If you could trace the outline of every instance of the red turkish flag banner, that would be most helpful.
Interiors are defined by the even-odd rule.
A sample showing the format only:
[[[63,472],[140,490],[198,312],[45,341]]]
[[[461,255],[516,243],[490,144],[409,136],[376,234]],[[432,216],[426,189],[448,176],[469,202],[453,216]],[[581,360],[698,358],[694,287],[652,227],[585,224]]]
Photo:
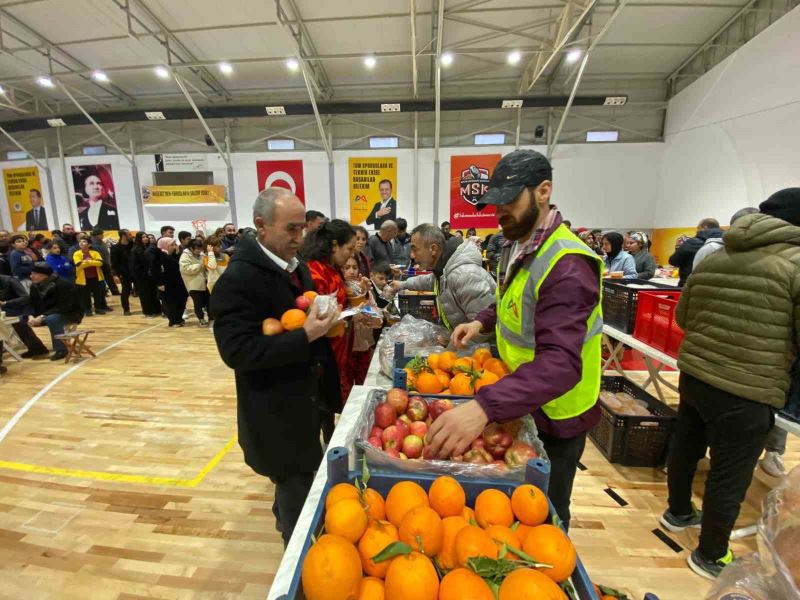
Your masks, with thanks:
[[[280,187],[288,189],[299,198],[301,202],[305,205],[303,167],[303,160],[266,160],[256,162],[258,188],[260,192],[268,187]]]
[[[485,155],[451,156],[450,184],[450,216],[451,230],[472,228],[481,229],[498,228],[495,206],[487,206],[482,211],[478,211],[475,205],[488,189],[488,184],[494,167],[501,158],[501,154],[489,154]]]

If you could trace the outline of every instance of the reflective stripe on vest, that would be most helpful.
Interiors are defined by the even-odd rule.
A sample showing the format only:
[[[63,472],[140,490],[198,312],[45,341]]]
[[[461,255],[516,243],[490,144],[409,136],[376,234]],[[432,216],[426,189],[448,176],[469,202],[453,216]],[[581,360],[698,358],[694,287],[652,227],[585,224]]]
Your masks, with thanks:
[[[452,332],[452,328],[441,306],[439,298],[439,280],[434,276],[434,291],[437,311],[440,319],[445,327],[448,331]]]
[[[499,285],[496,292],[497,322],[496,330],[498,349],[503,360],[513,373],[522,363],[533,361],[535,354],[535,313],[540,287],[558,260],[569,254],[585,256],[597,265],[599,290],[602,290],[602,277],[603,267],[601,259],[565,227],[560,225],[551,235],[528,264],[523,263],[502,295]],[[587,330],[581,353],[582,366],[581,379],[576,386],[565,394],[544,405],[542,409],[548,417],[555,420],[572,418],[585,412],[594,405],[599,394],[601,369],[601,335],[603,326],[601,304],[600,299],[587,320]]]

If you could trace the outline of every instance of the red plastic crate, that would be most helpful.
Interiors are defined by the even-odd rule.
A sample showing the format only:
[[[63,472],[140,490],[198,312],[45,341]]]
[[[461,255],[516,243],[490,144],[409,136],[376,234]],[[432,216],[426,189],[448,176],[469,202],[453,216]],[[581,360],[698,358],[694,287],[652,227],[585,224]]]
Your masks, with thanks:
[[[638,305],[634,337],[674,358],[678,358],[678,353],[684,336],[684,332],[675,321],[675,311],[680,297],[681,291],[641,291],[638,296]]]

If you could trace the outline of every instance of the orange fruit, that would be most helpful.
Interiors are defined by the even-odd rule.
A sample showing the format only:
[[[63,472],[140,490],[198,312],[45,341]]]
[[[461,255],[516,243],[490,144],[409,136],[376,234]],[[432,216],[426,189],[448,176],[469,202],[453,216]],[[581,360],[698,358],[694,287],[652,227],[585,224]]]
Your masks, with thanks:
[[[480,347],[475,350],[472,357],[474,363],[477,368],[480,368],[487,359],[492,358],[491,352],[488,348]]]
[[[463,488],[454,478],[447,476],[441,476],[436,479],[431,486],[428,492],[428,496],[431,508],[443,518],[445,517],[461,515],[465,507],[465,493]]]
[[[399,527],[404,517],[408,511],[419,506],[429,506],[429,502],[428,497],[424,489],[416,483],[409,481],[401,481],[393,486],[387,496],[385,504],[386,515],[388,520],[397,527]]]
[[[427,506],[419,506],[407,512],[402,521],[399,530],[400,539],[417,551],[431,557],[439,553],[442,547],[443,531],[441,517],[432,509]]]
[[[356,600],[385,600],[384,582],[380,579],[373,577],[365,577],[362,580],[357,592]]]
[[[434,373],[439,380],[442,385],[442,390],[448,389],[451,379],[447,372],[446,372],[438,368],[434,370]]]
[[[452,373],[454,365],[457,359],[455,352],[450,351],[446,351],[439,354],[438,364],[438,368],[448,372]]]
[[[525,484],[516,488],[511,497],[511,505],[514,514],[521,524],[532,526],[536,526],[545,523],[549,514],[549,506],[547,497],[539,488],[530,484]]]
[[[313,302],[318,295],[317,292],[313,291],[305,291],[303,294],[304,298],[305,297],[312,302]]]
[[[439,359],[440,355],[438,353],[434,353],[427,356],[427,362],[428,366],[435,371],[439,366]]]
[[[464,568],[459,568],[449,572],[441,581],[440,586],[438,600],[495,600],[492,591],[484,580],[471,570]]]
[[[310,548],[303,562],[301,576],[304,594],[307,600],[346,600],[355,596],[362,577],[361,564],[358,553],[352,543],[340,536],[329,534],[325,534]]]
[[[449,388],[446,388],[441,391],[439,395],[451,395],[451,392]]]
[[[361,499],[363,504],[365,504],[368,517],[373,520],[385,520],[385,501],[378,491],[368,487],[364,492]]]
[[[387,521],[373,521],[368,527],[358,543],[358,552],[360,556],[361,564],[364,572],[371,576],[380,578],[384,578],[389,567],[391,560],[383,561],[375,564],[371,559],[384,550],[388,545],[399,540],[399,536],[397,528]]]
[[[475,515],[475,513],[473,509],[467,506],[465,506],[462,512],[462,517],[468,524],[472,524],[477,525],[477,521]]]
[[[477,393],[482,387],[493,384],[499,381],[499,377],[495,374],[490,371],[485,370],[481,372],[481,376],[475,381],[474,388]]]
[[[533,528],[532,526],[529,526],[522,523],[519,523],[514,531],[520,541],[523,545],[528,534]],[[512,506],[513,509],[513,503]]]
[[[339,501],[345,499],[353,499],[358,500],[360,496],[357,488],[353,485],[349,483],[340,483],[333,486],[330,490],[325,500],[325,506],[327,510]]]
[[[325,521],[325,528],[326,532],[336,535],[340,535],[352,543],[356,543],[364,533],[367,527],[369,519],[365,510],[359,500],[349,499],[343,499],[336,503],[326,510]]]
[[[474,360],[470,357],[463,357],[459,358],[455,361],[453,369],[456,370],[460,368],[470,370],[472,370],[474,366]]]
[[[512,571],[504,580],[499,589],[499,600],[566,600],[567,596],[556,583],[537,571],[529,568],[523,568]]]
[[[407,376],[407,389],[415,389],[415,383],[416,375],[410,368],[404,368]]]
[[[476,526],[470,525],[457,532],[455,540],[455,548],[457,561],[460,566],[466,567],[469,558],[477,556],[483,556],[494,559],[498,558],[498,548],[490,536],[483,530]]]
[[[575,549],[571,541],[561,529],[553,525],[543,524],[533,528],[528,534],[523,545],[524,552],[528,554],[537,562],[552,565],[552,568],[543,568],[537,569],[554,581],[559,583],[567,579],[575,569],[577,558]]]
[[[286,331],[290,331],[298,329],[302,327],[306,319],[306,314],[303,310],[296,309],[290,309],[283,313],[280,320],[281,324]]]
[[[416,600],[437,600],[439,588],[439,581],[437,573],[430,559],[421,553],[412,552],[407,555],[402,555],[392,560],[385,578],[385,596],[389,599]]]
[[[415,389],[422,394],[438,394],[444,387],[436,374],[429,372],[421,372],[415,379]]]
[[[491,372],[498,376],[498,378],[502,378],[510,373],[510,371],[506,365],[499,359],[495,358],[489,358],[483,363],[482,368]]]
[[[450,390],[453,395],[465,395],[469,396],[474,394],[474,388],[473,388],[470,376],[465,373],[458,373],[450,380]]]
[[[489,488],[480,493],[476,499],[475,506],[475,515],[479,526],[485,528],[491,525],[501,525],[509,527],[514,523],[514,516],[510,500],[507,495],[499,490]]]
[[[469,525],[461,516],[453,516],[451,517],[445,517],[442,522],[443,530],[443,536],[442,547],[437,557],[437,561],[440,567],[447,570],[452,569],[458,566],[455,544],[456,537],[459,531]]]
[[[494,541],[498,547],[498,552],[504,544],[508,547],[512,547],[519,550],[522,550],[522,544],[514,531],[507,527],[499,525],[490,525],[485,531]],[[519,560],[516,555],[509,551],[504,558],[508,560]]]

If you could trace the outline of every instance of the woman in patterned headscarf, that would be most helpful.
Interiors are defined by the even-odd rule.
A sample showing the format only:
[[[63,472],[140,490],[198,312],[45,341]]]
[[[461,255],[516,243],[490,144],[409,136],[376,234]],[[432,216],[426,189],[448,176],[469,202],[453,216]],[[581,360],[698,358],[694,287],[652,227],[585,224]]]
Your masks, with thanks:
[[[643,232],[635,232],[630,236],[628,250],[633,257],[635,262],[637,274],[637,278],[648,280],[654,277],[657,267],[654,257],[649,252],[650,242],[648,236]]]

